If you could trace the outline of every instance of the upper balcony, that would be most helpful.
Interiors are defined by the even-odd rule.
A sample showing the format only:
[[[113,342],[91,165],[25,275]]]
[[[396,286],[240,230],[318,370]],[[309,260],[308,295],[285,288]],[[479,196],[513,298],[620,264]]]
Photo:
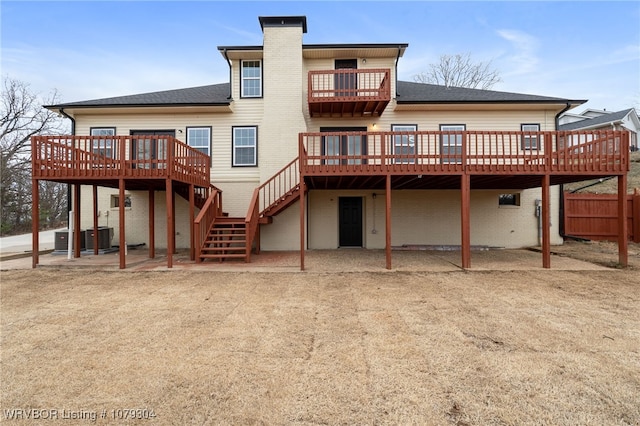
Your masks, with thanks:
[[[106,186],[114,186],[119,179],[127,179],[131,188],[136,188],[136,180],[141,187],[163,186],[165,179],[171,179],[177,182],[204,187],[210,186],[210,157],[203,153],[170,136],[152,135],[147,136],[138,135],[134,136],[36,136],[31,139],[33,178],[63,182],[81,181]]]
[[[390,69],[337,69],[324,71],[310,71],[308,75],[308,104],[311,117],[351,117],[380,116],[390,101],[391,97]]]

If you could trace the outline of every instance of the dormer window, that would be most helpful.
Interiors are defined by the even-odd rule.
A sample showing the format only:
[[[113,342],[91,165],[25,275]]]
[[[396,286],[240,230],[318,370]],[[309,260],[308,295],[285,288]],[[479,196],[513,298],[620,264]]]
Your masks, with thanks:
[[[241,63],[241,97],[245,98],[252,97],[262,97],[262,64],[260,60],[243,60]]]

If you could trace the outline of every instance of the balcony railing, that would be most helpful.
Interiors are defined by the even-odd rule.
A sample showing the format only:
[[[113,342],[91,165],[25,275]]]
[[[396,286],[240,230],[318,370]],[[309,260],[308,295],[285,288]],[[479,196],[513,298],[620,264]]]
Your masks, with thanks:
[[[63,180],[69,179],[168,178],[195,185],[208,187],[210,183],[210,157],[172,137],[156,135],[142,136],[32,136],[32,155],[33,177],[41,179]]]
[[[568,174],[616,174],[629,170],[629,132],[623,131],[530,132],[510,131],[421,131],[417,132],[325,132],[300,134],[300,169],[304,175],[314,175],[413,174],[429,173],[456,174],[466,173],[483,174],[532,174],[545,173]]]
[[[311,116],[363,116],[367,115],[380,116],[391,99],[390,69],[339,69],[337,70],[310,71],[308,75],[308,102]]]

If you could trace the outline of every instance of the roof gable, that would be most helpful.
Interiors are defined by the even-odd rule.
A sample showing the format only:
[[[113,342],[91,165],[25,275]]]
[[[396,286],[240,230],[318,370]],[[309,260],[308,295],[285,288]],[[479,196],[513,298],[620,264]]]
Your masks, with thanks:
[[[561,130],[573,130],[582,129],[605,126],[622,120],[634,110],[633,108],[628,109],[603,115],[570,123],[564,124],[558,127]]]

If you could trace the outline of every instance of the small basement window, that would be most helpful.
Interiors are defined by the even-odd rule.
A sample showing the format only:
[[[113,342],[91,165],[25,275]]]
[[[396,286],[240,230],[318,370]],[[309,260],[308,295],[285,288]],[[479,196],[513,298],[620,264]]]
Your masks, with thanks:
[[[509,193],[507,194],[500,194],[499,197],[499,206],[520,206],[520,194],[514,193]]]
[[[111,195],[110,203],[110,207],[113,208],[119,208],[120,206],[120,199],[119,195]],[[131,206],[131,196],[129,195],[125,195],[124,202],[124,207],[126,208],[130,208]]]

